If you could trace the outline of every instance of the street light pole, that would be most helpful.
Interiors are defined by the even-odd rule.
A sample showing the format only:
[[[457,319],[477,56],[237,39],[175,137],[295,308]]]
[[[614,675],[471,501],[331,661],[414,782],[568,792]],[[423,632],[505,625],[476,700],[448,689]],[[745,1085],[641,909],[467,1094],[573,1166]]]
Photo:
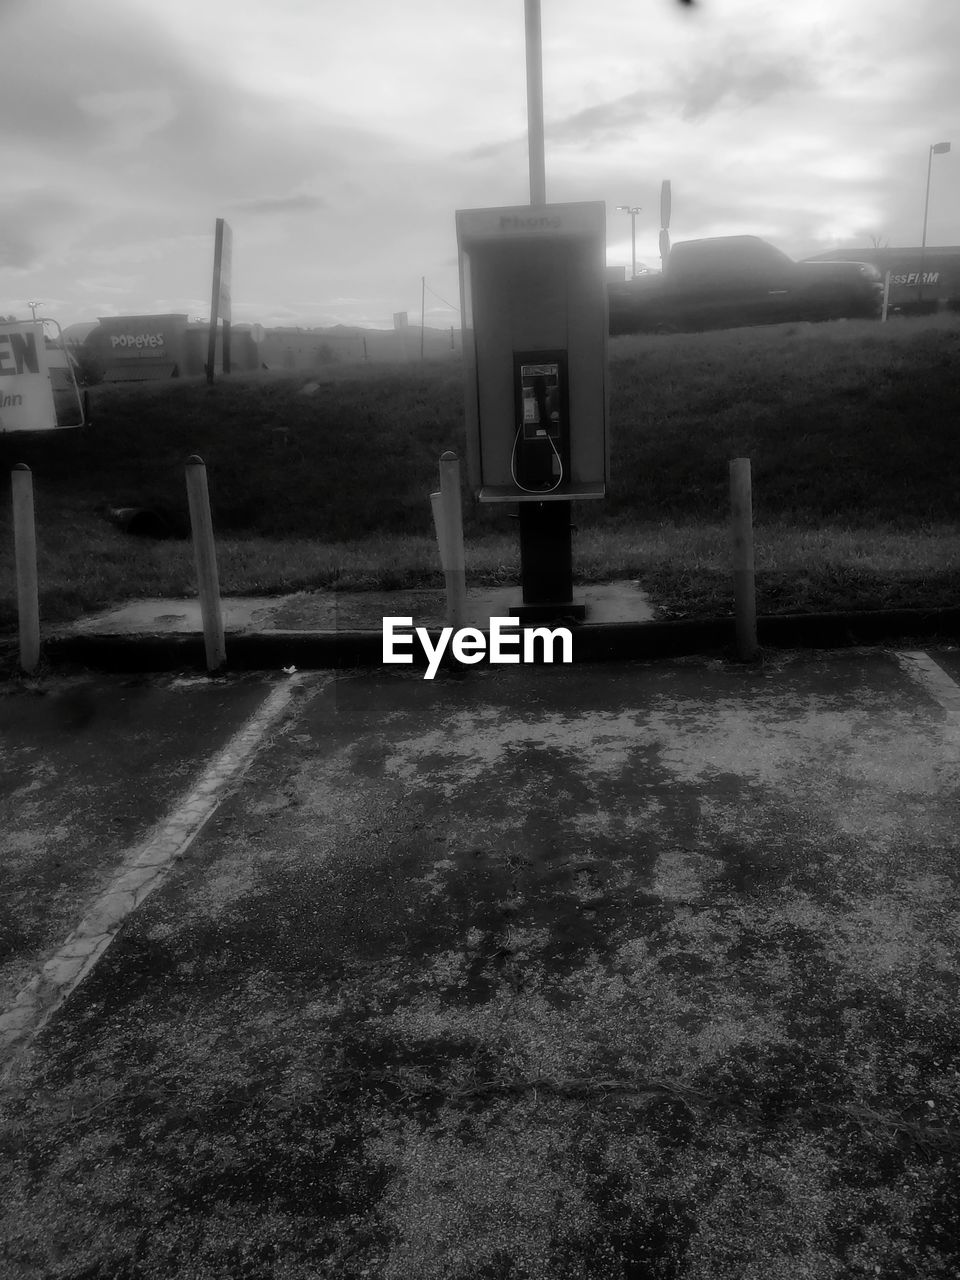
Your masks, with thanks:
[[[31,301],[26,304],[30,307],[32,314],[33,321],[36,321],[36,308],[43,304],[39,301]]]
[[[642,207],[622,206],[617,206],[617,211],[626,212],[631,215],[632,260],[632,273],[631,278],[636,278],[636,236],[635,232],[636,222],[636,216],[642,209]]]
[[[927,223],[932,162],[933,155],[946,153],[950,151],[950,142],[945,142],[930,145],[928,155],[928,166],[924,207],[924,211],[918,291],[918,302],[922,302],[922,297],[925,251],[927,231]]]

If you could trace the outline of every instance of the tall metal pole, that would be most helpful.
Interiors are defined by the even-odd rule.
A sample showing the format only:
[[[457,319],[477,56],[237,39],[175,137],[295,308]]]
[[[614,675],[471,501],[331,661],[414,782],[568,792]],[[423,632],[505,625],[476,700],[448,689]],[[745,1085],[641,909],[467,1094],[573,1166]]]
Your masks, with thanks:
[[[424,354],[425,311],[425,276],[422,276],[421,313],[421,329],[420,352],[420,358],[423,362]]]
[[[522,606],[512,611],[523,620],[554,617],[560,605],[563,613],[583,616],[585,606],[572,604],[572,560],[571,501],[562,499],[549,502],[524,501],[519,503],[519,517]],[[524,0],[525,12],[530,205],[546,205],[542,87],[542,62],[540,0]]]
[[[923,296],[923,284],[925,249],[927,230],[927,222],[932,161],[934,150],[933,144],[930,144],[928,152],[928,169],[927,173],[922,237],[918,289],[918,302],[922,304]]]
[[[636,236],[635,232],[636,226],[636,213],[632,211],[631,216],[632,255],[632,278],[636,278]]]
[[[530,204],[546,204],[544,145],[540,0],[524,0],[525,4],[528,129],[530,189]]]

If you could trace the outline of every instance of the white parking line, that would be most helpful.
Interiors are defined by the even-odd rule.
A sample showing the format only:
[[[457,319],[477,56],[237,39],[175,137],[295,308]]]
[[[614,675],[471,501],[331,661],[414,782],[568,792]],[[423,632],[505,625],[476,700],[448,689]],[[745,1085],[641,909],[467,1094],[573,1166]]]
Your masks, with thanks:
[[[106,890],[43,968],[18,994],[11,1009],[0,1017],[0,1080],[8,1081],[22,1052],[59,1007],[103,955],[127,916],[164,881],[173,863],[182,856],[252,760],[259,746],[283,716],[294,693],[308,677],[297,674],[277,687],[248,722],[214,758],[195,785],[144,842],[128,851]]]
[[[960,729],[960,687],[929,654],[923,651],[900,651],[894,655],[905,672],[922,685],[929,694],[934,697],[947,713],[952,728]]]

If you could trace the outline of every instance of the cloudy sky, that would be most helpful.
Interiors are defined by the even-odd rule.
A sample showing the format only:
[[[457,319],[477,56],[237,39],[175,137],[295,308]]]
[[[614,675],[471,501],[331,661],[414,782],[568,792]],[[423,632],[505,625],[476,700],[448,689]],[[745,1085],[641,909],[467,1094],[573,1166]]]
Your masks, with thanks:
[[[65,326],[105,315],[175,311],[208,316],[215,217],[226,217],[234,236],[233,321],[311,326],[344,323],[388,328],[395,310],[419,317],[422,275],[428,284],[426,324],[444,327],[459,321],[454,209],[526,203],[528,198],[523,0],[52,0],[0,0],[3,76],[0,82],[0,313],[28,316],[30,299]],[[673,188],[672,239],[750,232],[764,236],[797,258],[835,247],[920,244],[929,145],[951,140],[953,151],[933,158],[927,243],[960,245],[960,5],[953,0],[700,0],[692,10],[668,0],[542,0],[547,199],[606,201],[609,265],[630,261],[630,219],[616,205],[639,204],[637,259],[658,268],[659,183],[669,177]]]

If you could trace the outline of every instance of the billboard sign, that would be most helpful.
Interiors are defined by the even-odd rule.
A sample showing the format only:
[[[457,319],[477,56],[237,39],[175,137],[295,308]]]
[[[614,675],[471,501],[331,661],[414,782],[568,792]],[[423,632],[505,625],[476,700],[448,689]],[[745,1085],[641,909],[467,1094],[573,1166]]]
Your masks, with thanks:
[[[127,381],[170,376],[176,366],[179,373],[184,373],[184,338],[188,317],[184,312],[148,315],[100,317],[99,328],[87,339],[104,362],[106,381]]]
[[[56,429],[58,425],[52,385],[47,361],[42,322],[37,321],[0,322],[0,433],[20,431],[35,431]]]

